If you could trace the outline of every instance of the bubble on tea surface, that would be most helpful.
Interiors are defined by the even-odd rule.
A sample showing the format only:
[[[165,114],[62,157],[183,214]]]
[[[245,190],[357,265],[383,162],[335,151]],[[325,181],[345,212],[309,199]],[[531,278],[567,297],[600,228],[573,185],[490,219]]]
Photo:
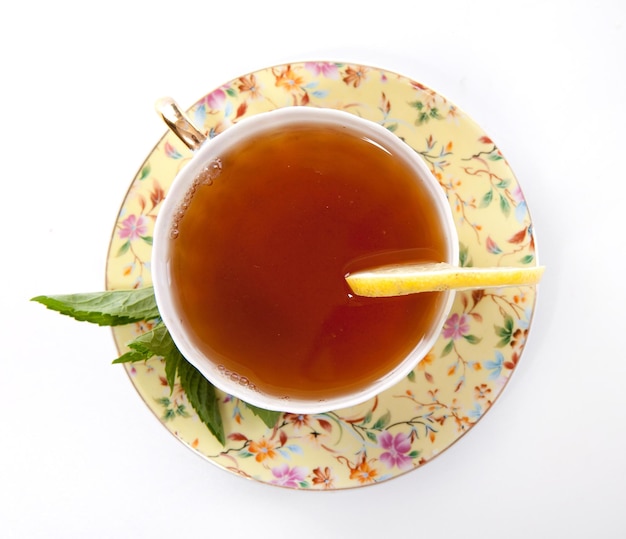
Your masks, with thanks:
[[[206,185],[211,185],[216,178],[221,174],[222,170],[222,162],[220,158],[215,158],[208,163],[202,170],[199,174],[197,178],[201,184]]]
[[[204,185],[210,186],[217,177],[221,174],[222,168],[222,163],[221,159],[217,158],[210,161],[193,180],[191,185],[185,194],[183,200],[177,209],[173,217],[172,224],[170,229],[169,238],[174,241],[179,235],[179,225],[185,214],[199,186]]]
[[[259,392],[259,391],[255,384],[250,381],[246,376],[241,375],[227,368],[224,365],[220,364],[217,366],[219,373],[234,382],[252,391]]]

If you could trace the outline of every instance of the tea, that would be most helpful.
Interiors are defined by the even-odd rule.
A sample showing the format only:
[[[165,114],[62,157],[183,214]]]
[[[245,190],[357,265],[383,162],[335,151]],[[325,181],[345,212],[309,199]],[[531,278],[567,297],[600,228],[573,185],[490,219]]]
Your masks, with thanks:
[[[446,242],[431,196],[417,183],[413,169],[377,143],[343,128],[312,123],[281,131],[272,130],[238,143],[220,156],[218,169],[212,181],[197,181],[176,219],[176,232],[170,246],[169,275],[183,324],[195,346],[220,365],[222,370],[248,379],[262,392],[299,398],[322,399],[354,392],[387,375],[420,342],[443,298],[439,292],[392,298],[365,298],[353,296],[344,278],[346,273],[369,266],[419,259],[445,260]]]

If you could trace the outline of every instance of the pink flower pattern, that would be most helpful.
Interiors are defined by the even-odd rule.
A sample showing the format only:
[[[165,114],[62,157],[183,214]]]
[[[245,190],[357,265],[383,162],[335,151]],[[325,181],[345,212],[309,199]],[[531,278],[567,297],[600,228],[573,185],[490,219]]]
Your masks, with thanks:
[[[206,96],[203,100],[208,108],[208,109],[213,110],[219,110],[223,105],[226,99],[226,94],[222,88],[215,90]]]
[[[294,488],[298,487],[301,482],[305,481],[307,475],[307,471],[305,468],[297,466],[290,468],[287,463],[282,465],[272,468],[271,472],[275,479],[270,482],[275,485]]]
[[[454,313],[449,317],[444,326],[443,331],[443,337],[447,339],[451,339],[455,340],[460,338],[469,333],[470,329],[468,317],[466,314],[462,314]]]
[[[388,431],[382,431],[378,437],[379,444],[385,451],[379,456],[380,460],[386,464],[390,468],[396,466],[400,469],[404,470],[412,468],[412,459],[408,454],[411,448],[411,442],[409,436],[403,432],[399,433],[394,436]]]
[[[323,76],[332,79],[336,79],[339,75],[339,71],[337,65],[333,63],[323,62],[305,62],[305,68],[309,71],[315,76]]]
[[[135,215],[130,215],[121,222],[121,227],[119,231],[119,237],[122,239],[127,239],[131,241],[138,239],[147,234],[147,225],[146,218],[142,215],[137,216]]]

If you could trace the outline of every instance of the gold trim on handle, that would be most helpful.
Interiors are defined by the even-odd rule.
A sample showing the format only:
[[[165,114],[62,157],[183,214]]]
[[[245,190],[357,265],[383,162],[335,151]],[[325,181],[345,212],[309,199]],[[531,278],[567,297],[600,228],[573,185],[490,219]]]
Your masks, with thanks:
[[[157,111],[168,126],[181,140],[187,147],[193,151],[197,150],[207,138],[191,121],[172,98],[167,97],[159,99],[155,105]]]

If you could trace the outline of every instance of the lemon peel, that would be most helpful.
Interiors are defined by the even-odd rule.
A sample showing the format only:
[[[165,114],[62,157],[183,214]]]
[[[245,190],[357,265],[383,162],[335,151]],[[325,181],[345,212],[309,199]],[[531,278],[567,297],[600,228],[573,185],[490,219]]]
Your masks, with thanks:
[[[483,288],[534,285],[540,281],[545,268],[541,266],[527,267],[459,267],[444,263],[422,263],[418,264],[402,264],[369,269],[347,274],[345,278],[355,295],[370,297],[389,297],[431,291],[481,289]]]

